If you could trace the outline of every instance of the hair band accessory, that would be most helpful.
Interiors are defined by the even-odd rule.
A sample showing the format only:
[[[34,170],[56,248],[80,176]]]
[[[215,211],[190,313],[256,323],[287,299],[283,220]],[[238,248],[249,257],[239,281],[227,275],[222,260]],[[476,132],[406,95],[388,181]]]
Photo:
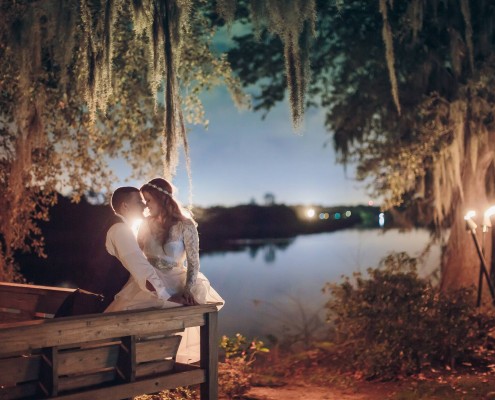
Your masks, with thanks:
[[[146,185],[151,187],[157,190],[170,196],[172,196],[172,194],[166,190],[158,186],[151,183],[146,183]]]

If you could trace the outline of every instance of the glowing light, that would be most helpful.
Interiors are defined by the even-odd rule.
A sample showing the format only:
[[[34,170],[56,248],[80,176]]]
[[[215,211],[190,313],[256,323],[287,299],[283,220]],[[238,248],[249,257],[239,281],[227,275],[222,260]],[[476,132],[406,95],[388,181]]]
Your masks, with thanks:
[[[472,210],[471,210],[469,211],[468,211],[464,217],[464,218],[466,221],[473,218],[476,214],[476,212]]]
[[[352,215],[351,211],[347,210],[349,211],[346,211],[345,215],[347,216],[345,217],[350,217]]]
[[[465,221],[466,219],[467,227],[470,229],[474,231],[477,227],[477,225],[473,220],[472,218],[476,215],[476,212],[472,210],[469,210],[464,217]]]
[[[491,207],[487,209],[484,213],[484,217],[483,224],[484,227],[490,227],[492,226],[491,222],[491,218],[494,214],[495,216],[495,206],[491,206]]]
[[[368,203],[369,206],[373,206],[374,204],[374,203],[371,199]]]
[[[143,220],[141,219],[136,219],[131,222],[131,229],[134,235],[137,237],[138,231],[141,224]]]
[[[308,218],[312,218],[314,217],[316,213],[314,209],[311,208],[306,211],[306,214]]]
[[[329,219],[329,213],[324,213],[324,219]]]
[[[485,211],[484,215],[490,217],[494,215],[495,215],[495,205],[493,206],[492,206]]]
[[[319,219],[325,219],[325,213],[320,213],[319,215]]]
[[[338,220],[341,218],[341,214],[339,213],[335,213],[334,216],[335,219]]]
[[[385,225],[385,215],[384,213],[380,213],[379,216],[379,226],[382,227]]]

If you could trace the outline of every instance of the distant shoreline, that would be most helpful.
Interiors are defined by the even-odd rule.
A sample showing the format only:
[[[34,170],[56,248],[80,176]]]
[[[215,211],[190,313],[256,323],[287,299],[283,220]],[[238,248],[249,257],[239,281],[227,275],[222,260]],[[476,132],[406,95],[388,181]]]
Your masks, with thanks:
[[[308,217],[308,207],[300,206],[289,206],[281,204],[263,205],[248,204],[229,207],[194,208],[200,239],[200,251],[204,254],[226,251],[239,251],[243,248],[262,246],[268,241],[279,246],[289,245],[291,240],[300,235],[337,231],[350,228],[367,228],[378,227],[379,208],[367,206],[345,206],[333,207],[313,206],[313,217]],[[89,250],[90,237],[112,216],[112,211],[108,205],[93,205],[84,200],[79,203],[72,203],[68,198],[59,196],[58,202],[50,211],[50,221],[40,223],[45,241],[46,259],[40,258],[33,254],[15,254],[22,273],[28,281],[38,284],[51,284],[64,281],[73,282],[75,276],[85,270],[84,261]]]

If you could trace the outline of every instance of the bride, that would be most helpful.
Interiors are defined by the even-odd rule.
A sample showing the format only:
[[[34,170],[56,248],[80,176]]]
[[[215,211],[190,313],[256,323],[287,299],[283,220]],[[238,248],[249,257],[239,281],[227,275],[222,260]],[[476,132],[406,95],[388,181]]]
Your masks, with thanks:
[[[208,280],[199,270],[199,238],[197,228],[197,224],[191,216],[186,213],[175,199],[173,195],[173,186],[163,178],[155,178],[142,186],[140,190],[148,208],[149,215],[140,226],[137,237],[138,243],[149,262],[155,267],[168,292],[171,296],[168,300],[174,302],[189,305],[212,303],[222,303],[218,306],[219,310],[225,301],[220,296],[211,286]],[[199,327],[186,328],[177,354],[177,361],[188,363],[199,360]]]

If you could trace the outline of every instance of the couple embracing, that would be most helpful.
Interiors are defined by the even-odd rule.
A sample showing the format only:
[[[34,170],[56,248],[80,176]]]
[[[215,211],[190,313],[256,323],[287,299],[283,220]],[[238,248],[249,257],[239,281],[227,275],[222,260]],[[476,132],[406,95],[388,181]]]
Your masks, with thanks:
[[[156,178],[143,185],[140,189],[129,187],[118,188],[112,195],[111,205],[116,217],[110,224],[106,235],[105,246],[108,253],[116,258],[129,273],[129,278],[121,290],[117,293],[105,312],[155,307],[163,308],[210,303],[224,303],[223,299],[210,285],[209,281],[199,270],[199,240],[196,222],[188,212],[181,207],[178,201],[174,198],[172,185],[164,179]],[[199,328],[186,328],[177,355],[177,362],[196,362],[199,358]],[[142,222],[137,233],[137,240],[132,230],[132,222],[142,218],[145,205],[149,215]]]

